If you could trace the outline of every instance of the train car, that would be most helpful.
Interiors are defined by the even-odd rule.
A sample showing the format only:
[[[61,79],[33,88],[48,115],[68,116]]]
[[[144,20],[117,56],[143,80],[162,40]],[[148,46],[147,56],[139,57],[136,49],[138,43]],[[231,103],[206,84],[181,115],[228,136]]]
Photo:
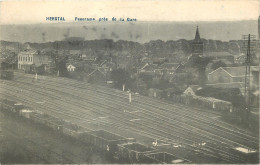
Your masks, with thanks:
[[[94,145],[95,146],[101,150],[105,151],[109,151],[111,153],[115,153],[117,150],[117,145],[119,144],[126,143],[127,141],[127,139],[116,134],[103,130],[97,130],[99,131],[94,131],[82,133],[79,137],[79,139],[83,142]]]
[[[227,101],[221,100],[215,98],[209,97],[196,96],[188,95],[182,95],[180,99],[180,102],[187,105],[191,105],[197,107],[203,107],[214,110],[219,111],[231,112],[233,111],[233,107],[232,103]]]
[[[150,163],[150,161],[152,160],[148,160],[147,156],[144,156],[147,154],[157,152],[157,151],[155,148],[149,147],[146,146],[138,143],[126,143],[124,144],[118,144],[118,156],[122,162],[127,161],[130,163]],[[155,163],[153,162],[152,162],[151,163]]]
[[[45,123],[46,119],[50,118],[48,117],[49,116],[39,111],[34,111],[30,116],[31,121],[36,122],[34,123],[45,125]]]
[[[24,109],[24,105],[22,103],[18,103],[12,100],[3,99],[2,101],[1,99],[1,110],[5,112],[16,114],[19,114],[19,111],[22,109]]]
[[[80,134],[91,131],[87,129],[79,126],[75,124],[68,122],[65,121],[63,124],[63,131],[62,129],[63,134],[72,138],[76,138],[76,139],[78,138]]]
[[[0,78],[6,80],[13,80],[14,76],[14,72],[12,71],[2,70],[1,73]]]
[[[63,121],[61,119],[51,116],[47,116],[49,117],[45,119],[45,126],[46,126],[50,128],[55,131],[62,132],[63,126]]]
[[[214,108],[217,110],[222,111],[233,112],[233,106],[231,102],[223,101],[222,100],[214,103]]]

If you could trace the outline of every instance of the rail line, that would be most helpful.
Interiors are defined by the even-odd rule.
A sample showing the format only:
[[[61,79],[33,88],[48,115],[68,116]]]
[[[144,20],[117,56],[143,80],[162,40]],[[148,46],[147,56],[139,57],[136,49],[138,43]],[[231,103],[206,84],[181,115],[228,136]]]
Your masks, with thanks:
[[[82,96],[86,97],[86,95],[82,95],[77,101],[79,100],[82,102],[76,102],[73,104],[78,103],[74,106],[80,106],[83,108],[86,106],[88,106],[92,103],[93,104],[92,111],[95,109],[94,111],[98,111],[98,109],[94,107],[100,106],[99,107],[102,105],[105,110],[102,111],[102,113],[100,109],[99,112],[94,112],[97,113],[99,114],[96,116],[103,114],[103,115],[107,113],[110,117],[114,117],[115,118],[124,116],[121,110],[114,106],[112,106],[110,107],[110,113],[106,112],[109,110],[106,106],[112,102],[110,101],[114,101],[112,103],[118,102],[117,103],[117,105],[123,104],[123,103],[123,102],[113,100],[109,99],[103,99],[101,100],[108,101],[108,104],[97,102],[94,105],[93,103],[95,98],[100,97],[100,94],[94,93],[92,93],[91,97],[88,97],[88,99],[93,99],[89,102],[84,104],[83,102]],[[181,127],[176,124],[182,124],[180,123],[169,123],[177,126],[175,127],[174,128],[171,124],[170,126],[175,133],[179,130],[181,132],[177,132],[182,135],[183,135],[182,132],[185,131],[189,134],[192,133],[194,134],[194,137],[196,137],[196,139],[200,139],[202,135],[196,134],[195,135],[193,130],[193,132],[188,132],[184,127],[178,128]],[[147,118],[148,120],[147,116],[149,116],[153,118],[155,117],[154,115],[159,115],[153,113],[153,116],[150,114],[152,114],[151,111],[149,111],[143,108],[137,107],[135,107],[131,104],[124,104],[125,105],[130,105],[131,108],[136,110],[136,108],[139,108],[140,112],[144,114],[140,117],[142,117],[146,116],[146,120]],[[158,132],[159,130],[160,134],[167,136],[165,137],[171,137],[174,135],[172,134],[167,133],[172,131],[167,130],[169,131],[160,132],[160,127],[162,130],[166,130],[170,128],[169,127],[161,126],[154,131]],[[41,88],[37,88],[37,86],[35,90],[34,88],[34,92],[36,92],[38,90],[39,94],[46,94],[46,92],[44,91],[39,91],[39,89],[43,89]],[[121,115],[122,116],[115,116],[115,114],[110,114],[117,109],[117,113]],[[59,104],[57,104],[56,108],[60,108],[58,107],[63,104],[61,100]],[[134,112],[133,114],[132,112],[131,117],[139,117],[141,116],[137,116]],[[147,126],[146,126],[146,129],[148,130],[152,130],[155,129]],[[155,119],[148,124],[154,124],[156,121]],[[156,119],[161,120],[162,120],[164,116],[160,116],[160,119],[159,117]],[[54,93],[62,92],[63,91],[59,91],[57,89]],[[45,90],[48,89],[54,90],[55,89],[49,88],[45,88]],[[80,94],[82,94],[82,91],[76,91]],[[125,103],[125,99],[127,99],[127,97],[124,97],[123,100]],[[159,124],[157,125],[164,124],[165,126],[165,123],[160,123],[156,122]],[[156,106],[152,108],[154,109],[159,108]],[[50,93],[46,95],[46,96],[50,97]],[[226,152],[221,152],[224,154],[229,154]],[[38,86],[35,84],[29,84],[31,85]],[[74,91],[77,89],[69,89]],[[155,133],[151,136],[155,137]],[[61,93],[62,96],[64,96],[64,93]],[[48,84],[51,86],[53,86],[53,84]],[[128,121],[126,124],[127,125],[129,125]],[[53,99],[58,99],[54,97]],[[120,121],[121,123],[125,121]],[[206,138],[207,137],[203,136],[202,137]],[[211,140],[215,140],[213,139],[208,139]],[[70,88],[66,88],[66,90],[68,89]],[[74,97],[78,97],[76,96],[74,95]],[[49,108],[51,107],[47,107],[45,108]],[[62,114],[64,115],[64,111]],[[71,115],[73,114],[69,114],[67,115]],[[187,125],[185,126],[189,126],[189,127],[191,126]],[[130,110],[131,112],[131,109],[127,109]],[[64,86],[64,85],[65,84],[61,85]],[[52,110],[55,111],[55,109]],[[187,135],[188,134],[184,135],[187,136]],[[93,95],[95,94],[96,96]],[[130,116],[129,113],[128,115]],[[195,136],[200,136],[198,137]],[[211,149],[213,148],[208,148]],[[228,155],[231,156],[233,155]],[[14,83],[13,85],[15,85]],[[68,83],[67,85],[69,85]],[[24,87],[26,87],[25,85]],[[12,90],[11,88],[10,90]],[[90,89],[89,91],[91,91]],[[82,105],[86,105],[84,106]],[[73,113],[75,113],[74,111]],[[178,115],[180,115],[179,113]],[[72,115],[71,117],[73,117]],[[115,122],[114,124],[116,124]],[[182,138],[184,137],[180,137]],[[181,139],[183,140],[185,139]],[[23,94],[24,96],[24,93]],[[121,94],[122,96],[122,93]],[[57,109],[56,110],[57,112]],[[80,120],[80,117],[79,118]],[[193,141],[194,143],[194,140]]]
[[[197,121],[197,123],[201,124],[201,122],[205,122],[203,123],[207,124],[207,128],[214,129],[220,132],[231,134],[231,135],[236,136],[241,139],[241,138],[248,141],[254,141],[254,143],[252,146],[254,147],[258,144],[256,143],[255,142],[258,139],[251,136],[245,135],[247,134],[242,134],[236,131],[234,131],[225,127],[218,125],[215,123],[211,121],[206,120],[200,117],[200,119],[198,116],[194,116],[192,119]],[[177,115],[183,116],[191,118],[189,112],[185,113],[187,111],[183,111],[179,112],[175,110],[174,113],[177,113]],[[159,107],[160,110],[167,112],[170,112],[166,115],[170,115],[168,114],[173,112],[171,111],[165,110],[164,108]],[[152,105],[155,103],[153,102],[148,105],[155,107],[153,108],[158,108],[158,106],[156,105]],[[167,105],[163,107],[171,108],[172,108],[173,105],[170,105],[171,107],[167,104]],[[150,100],[144,97],[142,98],[146,100],[146,101],[150,101]],[[157,100],[152,100],[155,101],[158,103],[162,103]],[[138,102],[139,99],[136,99],[132,100]],[[66,82],[65,86],[70,85],[72,85],[67,83]],[[56,85],[52,83],[49,85],[54,86]],[[246,137],[242,137],[241,135],[248,136]],[[142,104],[140,105],[146,104],[148,104],[145,102]],[[223,131],[226,130],[230,131],[231,132]],[[253,140],[248,139],[250,138],[253,138]],[[237,135],[233,134],[235,133],[239,134]],[[141,96],[136,96],[139,97],[143,97]],[[89,89],[86,90],[90,91]],[[215,127],[212,126],[217,126]],[[224,133],[223,135],[225,135]]]
[[[151,131],[151,128],[150,129]]]

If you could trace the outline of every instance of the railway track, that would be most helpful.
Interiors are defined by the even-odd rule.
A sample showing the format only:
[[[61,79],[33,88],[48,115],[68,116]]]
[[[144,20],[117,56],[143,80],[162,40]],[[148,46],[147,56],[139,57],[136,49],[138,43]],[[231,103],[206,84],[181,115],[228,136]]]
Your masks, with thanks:
[[[150,126],[149,130],[151,131],[152,129]],[[161,134],[163,134],[162,131]],[[122,122],[122,121],[121,120],[121,122]],[[176,127],[176,129],[177,129],[177,128]],[[164,133],[165,135],[165,132]]]
[[[257,141],[257,140],[258,139],[251,136],[246,135],[248,134],[243,134],[237,131],[231,130],[233,129],[228,129],[227,127],[216,124],[216,120],[212,119],[208,120],[205,120],[204,117],[207,119],[207,116],[201,116],[204,118],[199,117],[201,114],[198,115],[191,115],[193,116],[192,118],[197,124],[201,124],[201,122],[207,124],[207,127],[205,128],[214,129],[220,132],[224,133],[223,136],[226,133],[237,137],[240,139],[247,140],[247,142],[250,141],[254,141],[253,147],[254,147],[258,144],[256,143],[254,142]],[[156,103],[162,103],[159,101],[154,99],[153,102],[149,103],[147,102],[151,100],[149,97],[149,99],[145,97],[141,96],[134,96],[137,97],[142,97],[142,99],[145,99],[145,103],[144,101],[143,104],[141,104],[138,106],[142,105],[149,104],[149,106],[153,106],[156,110],[156,107],[158,110],[158,105],[154,105],[156,101]],[[176,109],[174,109],[174,112],[175,114],[179,116],[189,117],[191,120],[190,113],[191,112],[186,112],[186,108],[185,110],[181,109],[181,111],[176,111]],[[162,111],[168,112],[167,116],[171,114],[173,111],[171,111],[167,109],[164,109],[160,104],[159,108],[161,112]],[[173,105],[165,104],[164,107],[171,108],[175,105]],[[72,84],[65,83],[67,84],[63,84],[63,86],[65,86],[68,88],[67,86]],[[51,83],[50,86],[55,86],[55,83]],[[138,102],[139,98],[138,99],[134,99],[133,101]],[[125,100],[123,100],[122,103],[123,105],[125,101]],[[128,99],[125,97],[124,97],[123,99]],[[79,84],[76,83],[77,87]],[[86,89],[89,91],[90,91],[90,89]],[[121,94],[122,96],[122,91]],[[100,93],[99,96],[101,95]],[[57,85],[56,87],[58,87]],[[74,88],[73,90],[75,90]],[[110,94],[109,92],[108,94]],[[178,108],[177,106],[176,108]],[[227,132],[228,131],[230,132]]]
[[[172,127],[172,125],[165,127],[167,126],[161,127],[163,126],[158,127],[157,130],[154,131],[158,132],[159,130],[160,134],[160,135],[164,135],[167,137],[171,137],[174,135],[168,133],[172,131],[171,130],[176,133],[178,129],[180,132],[178,133],[182,136],[179,136],[181,139],[184,134],[180,134],[183,132],[181,131],[187,131],[187,133],[193,133],[194,137],[198,137],[194,139],[199,139],[202,137],[198,134],[194,134],[194,132],[188,132],[183,126],[181,129],[178,127]],[[109,113],[106,112],[108,111],[108,108],[104,107],[101,107],[105,109],[106,110],[102,111],[99,110],[100,112],[97,116],[103,114],[101,115],[108,114],[106,115],[113,117],[113,115],[115,119],[124,116],[121,110],[118,110],[118,108],[112,106]],[[139,108],[140,110],[141,113],[142,111],[142,117],[147,116],[145,117],[149,116],[149,114],[152,119],[153,118],[155,117],[150,115],[152,115],[157,115],[155,114],[151,114],[151,111],[149,111],[145,109],[141,109]],[[82,102],[77,102],[77,106],[80,106],[85,107],[86,105],[90,105],[89,101],[87,104],[82,103],[85,100],[81,100]],[[124,103],[127,98],[128,97],[123,95],[123,102],[120,102],[118,101],[117,105],[122,104]],[[87,99],[96,99],[97,96],[94,95],[95,93],[91,93],[91,97]],[[118,113],[122,116],[115,116],[115,114],[110,114],[117,109],[117,113]],[[102,103],[95,103],[97,104],[92,106],[93,110],[95,107],[101,106]],[[105,106],[113,101],[114,104],[115,100],[114,101],[110,99],[110,100],[107,99],[106,101],[110,101],[106,104],[102,105]],[[136,114],[132,112],[131,117],[139,117],[141,116],[136,116]],[[150,122],[152,123],[148,123],[148,125],[152,125],[157,120],[154,120]],[[146,126],[145,129],[150,130],[150,131],[154,129]],[[43,91],[39,91],[38,90],[39,94],[43,94],[47,92]],[[61,102],[57,105],[56,109],[57,108],[60,106],[62,106],[62,102]],[[71,88],[66,88],[66,90],[75,90],[74,88],[70,89]],[[133,107],[132,104],[129,104],[131,108],[138,108],[138,107]],[[158,137],[159,135],[152,134],[153,137]],[[229,153],[221,151],[224,155],[226,154],[228,155],[228,154]],[[98,93],[95,94],[99,96],[99,97],[102,96],[102,92],[100,96],[100,94],[101,93],[96,94]],[[163,119],[161,115],[158,119],[157,117],[158,120]],[[165,123],[158,123],[158,125],[162,125],[161,124],[165,125]],[[52,86],[56,83],[54,81],[54,84],[50,84],[48,85]],[[161,132],[160,131],[160,129],[164,130],[166,131]],[[208,148],[208,150],[211,150],[215,148],[213,148]],[[159,108],[155,106],[153,109]],[[127,122],[126,125],[129,125],[129,122]],[[76,92],[80,94],[80,91],[78,91]],[[83,96],[87,97],[85,95],[81,95],[79,96]],[[57,92],[57,93],[62,91],[54,91]],[[114,123],[114,125],[118,124],[119,123]],[[61,93],[62,96],[65,93]],[[96,108],[95,111],[99,111]],[[170,128],[172,129],[170,130],[166,130]],[[203,138],[207,138],[204,136],[202,136]],[[51,88],[50,88],[48,89],[55,90]],[[211,139],[209,140],[215,140],[213,139],[215,138]],[[65,84],[63,84],[61,85],[64,86]],[[108,94],[103,94],[103,95],[107,95]],[[177,115],[181,115],[179,114],[174,114]],[[47,107],[45,108],[49,108],[51,107]],[[71,115],[73,114],[69,114],[67,115]],[[121,123],[123,122],[125,121],[121,121]],[[231,157],[233,155],[229,155]],[[91,90],[87,91],[90,92]],[[177,123],[179,124],[181,124],[182,123]],[[194,142],[196,140],[193,140],[193,141]],[[67,85],[69,85],[70,84],[66,84]],[[130,108],[129,111],[131,111]],[[176,124],[176,123],[174,124],[175,126]],[[122,96],[122,91],[121,94]],[[78,96],[73,96],[76,97]],[[78,97],[81,98],[83,97]],[[166,137],[161,137],[164,138]]]
[[[124,93],[121,91],[117,90],[95,85],[71,80],[64,78],[63,78],[44,77],[43,81],[44,80],[48,79],[48,83],[52,82],[51,85],[56,85],[52,83],[56,83],[58,82],[64,86],[71,86],[75,87],[76,86],[79,88],[89,90],[93,90],[93,88],[98,92],[104,93],[113,96],[120,97],[124,99],[127,99],[128,95],[121,95]],[[192,115],[197,118],[201,120],[204,118],[208,118],[208,115],[211,113],[215,114],[214,111],[209,112],[206,116],[204,113],[200,113],[199,111],[194,114],[194,109],[198,109],[193,107],[192,109],[184,105],[180,105],[176,106],[176,105],[163,102],[162,101],[157,99],[149,98],[139,95],[138,95],[133,96],[139,99],[137,99],[132,100],[140,103],[140,99],[145,100],[141,103],[146,105],[146,102],[150,105],[156,106],[160,108],[157,104],[171,108],[177,108],[173,111],[177,111],[179,108],[181,113],[185,113],[187,110],[187,113],[193,113]],[[250,132],[247,132],[231,125],[216,119],[211,119],[207,121],[211,123],[209,123],[209,124],[218,126],[217,125],[223,129],[240,134],[241,135],[246,135]],[[27,75],[23,74],[19,77],[33,78],[33,76],[31,75]],[[252,136],[248,136],[255,139],[256,140],[258,140],[258,138]],[[24,79],[27,80],[28,83],[28,79]]]

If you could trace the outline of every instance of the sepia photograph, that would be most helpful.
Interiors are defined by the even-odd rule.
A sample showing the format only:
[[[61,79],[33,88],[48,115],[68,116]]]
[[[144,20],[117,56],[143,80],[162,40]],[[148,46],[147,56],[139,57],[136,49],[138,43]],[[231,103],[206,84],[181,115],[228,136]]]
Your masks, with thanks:
[[[60,1],[42,0],[2,0],[0,4],[0,164],[204,164],[259,164],[259,89],[260,27],[259,0],[105,0],[64,0]]]

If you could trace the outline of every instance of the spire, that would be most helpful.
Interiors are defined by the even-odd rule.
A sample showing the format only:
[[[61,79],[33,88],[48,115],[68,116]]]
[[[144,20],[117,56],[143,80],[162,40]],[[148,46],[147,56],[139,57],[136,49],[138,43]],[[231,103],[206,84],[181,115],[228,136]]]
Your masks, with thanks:
[[[197,28],[195,37],[194,41],[196,42],[200,42],[201,41],[199,31],[198,26],[197,24]]]

